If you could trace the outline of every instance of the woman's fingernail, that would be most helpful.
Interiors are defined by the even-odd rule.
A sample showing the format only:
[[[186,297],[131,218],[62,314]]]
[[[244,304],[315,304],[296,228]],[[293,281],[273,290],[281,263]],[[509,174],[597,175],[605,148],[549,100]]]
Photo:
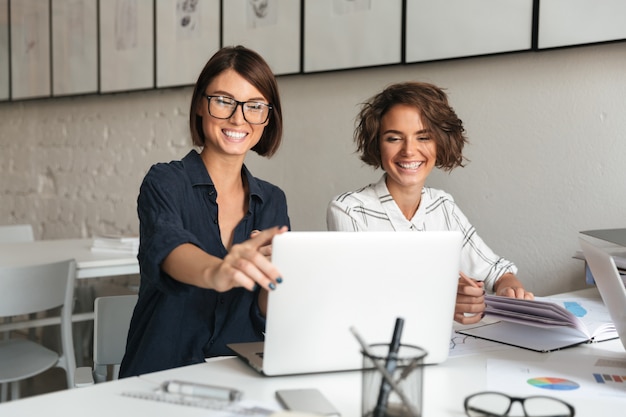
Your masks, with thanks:
[[[277,283],[279,283],[279,284],[283,282],[283,279],[281,277],[277,277],[279,278],[276,278]]]
[[[271,283],[268,285],[271,290],[274,290],[276,287],[277,286],[273,283]]]
[[[255,283],[252,289],[253,293],[255,291],[259,288],[258,284]]]

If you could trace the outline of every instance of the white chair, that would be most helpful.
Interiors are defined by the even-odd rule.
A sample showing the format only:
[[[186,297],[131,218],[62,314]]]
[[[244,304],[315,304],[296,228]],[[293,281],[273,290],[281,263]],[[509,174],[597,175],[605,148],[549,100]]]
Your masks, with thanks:
[[[119,295],[117,296],[97,297],[94,304],[94,337],[93,368],[81,367],[76,369],[75,381],[76,387],[81,387],[91,385],[111,379],[118,379],[119,367],[124,356],[128,332],[133,311],[138,299],[138,295]],[[113,368],[109,375],[109,366]]]
[[[19,224],[17,225],[0,225],[0,243],[25,242],[30,242],[34,241],[34,235],[32,226],[29,224]],[[0,401],[5,400],[7,396],[7,384],[1,384],[0,391]],[[2,338],[6,339],[10,336],[9,332],[4,333]],[[31,337],[35,334],[35,329],[31,329],[29,333]],[[4,320],[10,322],[10,318]]]
[[[12,337],[0,341],[0,384],[11,383],[11,399],[19,398],[19,382],[43,372],[54,366],[64,368],[66,373],[68,387],[74,387],[75,358],[72,331],[72,308],[76,267],[74,259],[58,262],[28,266],[0,268],[0,282],[2,286],[0,293],[0,317],[22,316],[55,308],[61,307],[61,321],[60,326],[61,352],[58,353],[24,337]],[[0,331],[8,331],[56,324],[51,318],[14,320],[10,323],[0,324]]]
[[[32,226],[29,224],[21,224],[17,225],[0,225],[0,243],[23,242],[30,242],[34,241],[34,235]]]

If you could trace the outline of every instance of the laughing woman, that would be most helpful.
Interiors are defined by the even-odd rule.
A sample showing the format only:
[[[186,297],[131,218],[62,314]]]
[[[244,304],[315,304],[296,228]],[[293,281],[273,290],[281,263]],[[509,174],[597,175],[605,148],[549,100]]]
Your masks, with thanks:
[[[228,47],[220,50],[206,64],[195,85],[190,108],[190,131],[193,143],[202,151],[191,150],[182,160],[154,165],[143,179],[138,199],[140,234],[139,262],[141,279],[138,301],[131,322],[120,376],[124,377],[202,362],[208,357],[234,354],[226,345],[230,343],[263,340],[267,296],[281,281],[280,274],[269,260],[272,237],[290,227],[285,195],[278,187],[254,177],[243,164],[250,149],[262,156],[271,156],[281,144],[282,126],[281,105],[274,76],[268,65],[257,53],[242,47]]]
[[[327,227],[333,231],[461,231],[465,237],[461,255],[461,263],[454,319],[460,323],[467,324],[478,322],[483,315],[485,307],[484,296],[485,290],[504,296],[532,299],[534,294],[526,291],[516,276],[517,268],[513,263],[495,254],[484,242],[448,193],[424,185],[434,167],[449,171],[464,164],[462,150],[467,141],[462,123],[448,102],[446,94],[438,87],[428,83],[408,82],[390,86],[364,104],[360,112],[354,137],[361,160],[375,168],[382,168],[384,173],[378,182],[352,192],[346,192],[334,198],[329,204],[327,212]]]

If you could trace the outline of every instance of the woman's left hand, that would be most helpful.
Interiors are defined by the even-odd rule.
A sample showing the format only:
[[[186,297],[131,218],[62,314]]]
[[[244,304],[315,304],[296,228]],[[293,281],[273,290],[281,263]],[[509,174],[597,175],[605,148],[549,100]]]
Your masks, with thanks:
[[[514,274],[508,273],[501,276],[496,282],[494,287],[496,295],[514,298],[531,300],[534,299],[534,294],[524,289],[523,285],[521,283]]]
[[[496,291],[496,295],[514,298],[531,300],[534,299],[534,293],[527,291],[522,287],[509,286],[500,288]]]

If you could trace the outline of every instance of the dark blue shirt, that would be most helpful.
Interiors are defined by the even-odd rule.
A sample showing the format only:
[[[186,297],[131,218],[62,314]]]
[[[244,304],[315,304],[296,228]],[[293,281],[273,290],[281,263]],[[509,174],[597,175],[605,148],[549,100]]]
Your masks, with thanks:
[[[140,224],[140,244],[138,256],[141,280],[138,301],[131,321],[124,358],[121,365],[120,378],[202,362],[207,357],[233,354],[226,343],[263,340],[265,323],[258,306],[258,291],[251,292],[241,287],[225,292],[203,289],[176,281],[164,272],[160,266],[169,253],[180,244],[190,243],[219,258],[225,258],[227,250],[222,243],[218,222],[217,192],[199,154],[192,150],[183,160],[153,165],[142,182],[138,199],[138,213]],[[289,224],[285,194],[280,188],[252,176],[244,165],[242,173],[247,180],[249,192],[249,210],[234,230],[233,243],[239,243],[248,239],[252,231]]]

